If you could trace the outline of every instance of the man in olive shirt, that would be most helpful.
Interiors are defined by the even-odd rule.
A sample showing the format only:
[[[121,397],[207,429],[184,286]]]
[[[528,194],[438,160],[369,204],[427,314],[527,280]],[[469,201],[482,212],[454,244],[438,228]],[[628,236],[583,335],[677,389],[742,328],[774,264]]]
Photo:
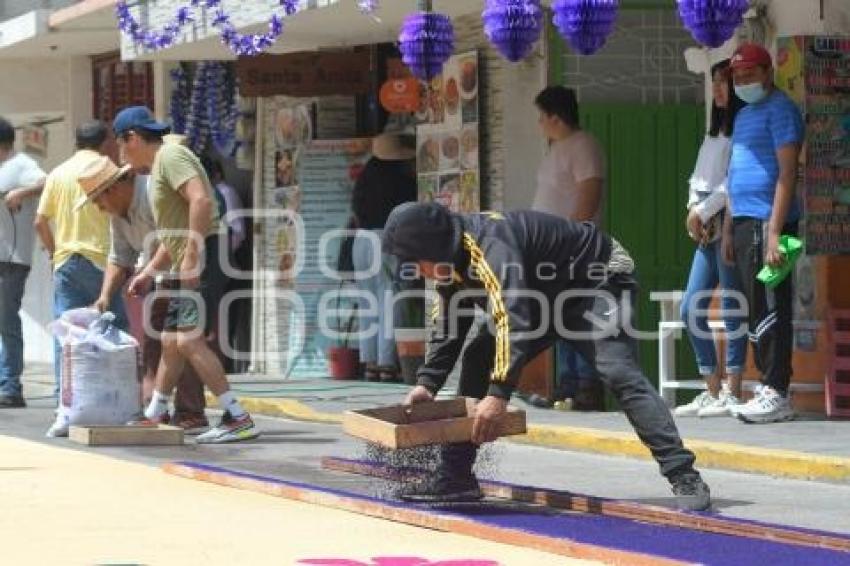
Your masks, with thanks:
[[[168,126],[156,121],[148,108],[137,106],[124,109],[116,117],[113,126],[123,159],[138,172],[150,171],[149,196],[156,222],[159,247],[153,258],[131,282],[129,288],[130,294],[143,294],[150,289],[156,274],[165,271],[179,282],[180,289],[187,292],[171,298],[162,336],[163,352],[151,401],[145,412],[147,422],[164,422],[167,418],[171,394],[185,364],[190,363],[206,386],[215,394],[224,413],[220,425],[198,437],[198,443],[224,443],[255,438],[260,434],[251,418],[241,406],[230,389],[221,363],[205,340],[204,334],[209,332],[214,311],[220,303],[226,282],[219,259],[219,246],[223,245],[218,212],[212,186],[200,162],[191,150],[179,144],[163,144],[162,137],[169,132]],[[195,300],[199,293],[202,301]]]

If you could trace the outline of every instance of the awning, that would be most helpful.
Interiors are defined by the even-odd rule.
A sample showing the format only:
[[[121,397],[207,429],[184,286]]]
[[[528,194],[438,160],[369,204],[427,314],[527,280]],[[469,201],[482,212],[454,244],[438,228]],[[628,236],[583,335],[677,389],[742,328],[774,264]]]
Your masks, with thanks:
[[[285,30],[269,53],[286,53],[396,41],[404,17],[417,9],[417,0],[383,0],[373,18],[360,13],[354,0],[343,0],[338,3],[316,9],[303,11],[285,19]],[[208,36],[153,53],[141,54],[123,48],[121,57],[126,60],[225,60],[234,59],[234,55],[221,44],[217,30],[213,29]],[[469,14],[481,15],[482,0],[435,0],[435,10],[453,17]],[[239,33],[262,33],[266,31],[266,21],[238,29]]]

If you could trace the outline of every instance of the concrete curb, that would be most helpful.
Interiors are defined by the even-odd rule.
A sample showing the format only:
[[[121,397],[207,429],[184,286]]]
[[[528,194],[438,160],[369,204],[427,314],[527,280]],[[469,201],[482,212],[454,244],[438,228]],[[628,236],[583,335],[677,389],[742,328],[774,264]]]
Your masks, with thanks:
[[[698,466],[754,473],[789,478],[809,480],[822,480],[835,482],[850,481],[850,458],[833,457],[801,452],[761,448],[746,445],[686,439],[684,444],[696,454]],[[590,428],[529,424],[527,434],[510,439],[514,442],[530,445],[601,454],[646,459],[650,459],[650,453],[634,434]],[[248,412],[262,415],[283,417],[302,421],[329,424],[338,424],[342,422],[342,414],[322,413],[297,400],[242,397],[240,401]],[[215,405],[215,398],[207,394],[208,404]]]

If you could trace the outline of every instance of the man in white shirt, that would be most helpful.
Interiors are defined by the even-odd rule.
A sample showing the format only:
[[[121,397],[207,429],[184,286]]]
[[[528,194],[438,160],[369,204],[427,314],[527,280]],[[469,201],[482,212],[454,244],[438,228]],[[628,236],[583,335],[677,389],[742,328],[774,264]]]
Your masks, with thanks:
[[[33,223],[38,199],[44,185],[46,174],[31,157],[14,151],[15,129],[7,120],[0,118],[0,409],[26,407],[20,379],[24,367],[22,322],[19,313],[27,279],[30,269],[35,238]]]
[[[589,221],[600,226],[604,197],[605,161],[603,151],[595,138],[580,127],[577,99],[574,90],[559,86],[552,86],[541,91],[535,99],[535,104],[540,113],[539,122],[542,132],[549,143],[549,149],[538,170],[538,184],[533,206],[534,210],[549,213],[571,221]],[[601,403],[602,395],[601,385],[594,377],[591,367],[564,341],[559,340],[555,345],[558,360],[557,399],[574,399],[574,407],[580,409],[597,409]]]

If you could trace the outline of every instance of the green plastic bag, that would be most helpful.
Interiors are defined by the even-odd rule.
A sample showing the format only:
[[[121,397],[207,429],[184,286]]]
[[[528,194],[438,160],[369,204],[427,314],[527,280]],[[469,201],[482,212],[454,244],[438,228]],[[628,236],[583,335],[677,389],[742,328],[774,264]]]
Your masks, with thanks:
[[[803,242],[794,236],[782,235],[779,242],[779,251],[784,256],[785,260],[782,265],[778,267],[764,266],[757,276],[758,280],[770,288],[774,288],[780,284],[790,273],[803,250]]]

